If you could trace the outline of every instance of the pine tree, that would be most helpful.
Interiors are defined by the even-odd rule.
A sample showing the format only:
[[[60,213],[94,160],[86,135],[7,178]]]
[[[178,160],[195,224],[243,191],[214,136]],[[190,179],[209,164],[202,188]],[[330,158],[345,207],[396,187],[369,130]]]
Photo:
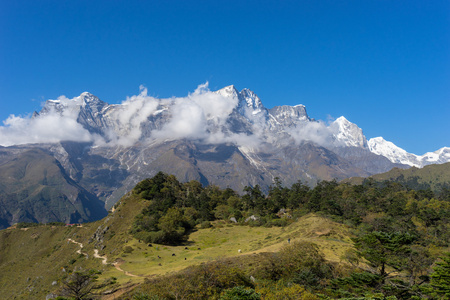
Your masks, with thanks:
[[[433,292],[443,297],[440,299],[450,299],[450,252],[444,254],[441,258],[442,261],[436,263],[436,266],[433,268],[434,272],[430,275],[431,279],[430,285],[431,285]]]

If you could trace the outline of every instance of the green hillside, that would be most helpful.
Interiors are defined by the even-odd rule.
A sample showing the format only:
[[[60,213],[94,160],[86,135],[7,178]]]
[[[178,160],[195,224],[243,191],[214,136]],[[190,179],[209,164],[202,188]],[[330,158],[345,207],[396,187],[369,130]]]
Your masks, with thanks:
[[[0,288],[6,299],[41,299],[58,289],[66,272],[78,267],[99,269],[103,271],[101,279],[115,277],[122,288],[137,283],[141,283],[146,279],[179,271],[190,266],[213,261],[217,259],[240,257],[257,253],[278,251],[290,238],[292,243],[298,240],[311,241],[319,245],[330,260],[339,261],[341,256],[352,244],[347,226],[339,224],[313,214],[307,215],[288,226],[267,228],[236,225],[218,221],[210,228],[197,230],[191,234],[186,242],[181,245],[173,246],[152,244],[151,248],[147,244],[132,237],[128,232],[131,227],[133,218],[145,203],[134,196],[130,196],[122,201],[121,205],[103,220],[72,227],[45,225],[23,228],[11,228],[0,231]],[[94,258],[94,249],[103,248],[98,255],[107,257],[107,265],[102,265],[102,259]],[[81,247],[68,239],[84,244],[81,252],[87,253],[88,257],[76,252]],[[124,253],[127,246],[134,250],[130,253]],[[119,270],[111,264],[118,261]],[[56,286],[51,285],[56,280]],[[116,294],[121,294],[121,289]]]
[[[414,191],[396,182],[385,182],[381,186],[369,180],[360,185],[333,182],[320,182],[314,189],[298,183],[289,188],[285,187],[276,179],[267,196],[263,195],[257,186],[246,188],[246,193],[240,196],[230,189],[222,190],[213,186],[203,187],[196,181],[181,183],[173,176],[160,173],[154,177],[143,181],[124,197],[104,219],[91,223],[68,227],[63,224],[23,224],[0,231],[0,289],[5,299],[43,299],[51,294],[58,294],[73,275],[90,270],[100,270],[98,282],[108,282],[99,292],[99,298],[104,299],[215,299],[236,293],[252,293],[261,299],[336,299],[357,297],[392,297],[388,299],[409,299],[413,297],[438,299],[439,289],[433,284],[433,272],[439,257],[447,250],[450,242],[450,202],[447,193]]]
[[[412,167],[408,169],[403,169],[395,168],[388,172],[367,177],[379,182],[388,180],[389,181],[399,182],[412,189],[430,189],[434,191],[439,191],[445,188],[450,189],[450,163],[443,164],[430,165],[420,168]],[[360,177],[356,178],[345,179],[343,182],[348,182],[354,184],[361,184],[366,179]]]

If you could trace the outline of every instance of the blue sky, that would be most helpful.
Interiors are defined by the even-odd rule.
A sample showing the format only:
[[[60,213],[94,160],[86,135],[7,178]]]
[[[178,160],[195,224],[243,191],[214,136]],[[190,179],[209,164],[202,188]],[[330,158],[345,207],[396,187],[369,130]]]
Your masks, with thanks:
[[[120,103],[129,96],[138,94],[140,84],[147,87],[150,95],[158,97],[185,96],[199,85],[208,81],[211,91],[232,84],[239,89],[248,88],[257,93],[265,106],[305,104],[310,117],[323,120],[343,116],[363,129],[367,138],[381,136],[410,152],[420,154],[450,145],[450,1],[371,1],[367,0],[343,1],[127,1],[46,1],[2,0],[0,4],[0,120],[5,120],[10,114],[23,115],[39,110],[42,102],[63,95],[72,98],[87,90],[108,103]]]

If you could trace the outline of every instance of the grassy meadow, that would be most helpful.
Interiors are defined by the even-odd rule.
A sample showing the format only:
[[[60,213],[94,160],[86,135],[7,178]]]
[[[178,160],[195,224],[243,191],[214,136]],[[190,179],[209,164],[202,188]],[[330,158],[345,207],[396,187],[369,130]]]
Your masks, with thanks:
[[[10,228],[0,232],[1,255],[0,262],[0,288],[7,299],[40,298],[58,289],[65,274],[75,268],[92,268],[103,271],[99,281],[115,276],[118,284],[114,287],[115,293],[103,297],[110,300],[122,293],[122,288],[141,283],[147,278],[174,273],[187,267],[222,258],[242,257],[267,252],[277,252],[289,241],[304,240],[316,243],[330,261],[338,262],[345,250],[352,247],[349,230],[346,226],[314,214],[305,215],[286,227],[254,227],[219,221],[212,222],[213,227],[204,229],[196,228],[190,234],[188,239],[183,245],[175,246],[153,244],[149,245],[132,237],[128,232],[135,214],[144,204],[138,199],[132,196],[125,200],[116,210],[103,220],[72,227],[42,225],[26,228]],[[107,257],[107,264],[102,264],[102,259],[94,257],[95,242],[91,239],[99,227],[108,229],[103,238],[103,248],[98,255]],[[83,248],[70,240],[83,244]]]

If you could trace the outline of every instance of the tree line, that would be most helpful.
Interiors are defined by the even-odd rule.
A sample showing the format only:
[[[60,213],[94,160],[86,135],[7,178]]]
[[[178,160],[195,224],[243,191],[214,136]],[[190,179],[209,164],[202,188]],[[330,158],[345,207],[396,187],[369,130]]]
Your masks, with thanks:
[[[309,213],[316,213],[347,225],[352,229],[354,247],[341,258],[348,263],[339,265],[330,264],[322,260],[323,254],[313,245],[296,246],[303,259],[291,257],[291,261],[304,261],[306,248],[309,256],[318,253],[312,261],[318,264],[294,266],[290,269],[284,264],[278,265],[283,259],[265,258],[261,265],[267,267],[257,271],[272,289],[279,283],[286,288],[295,284],[304,289],[303,295],[320,295],[325,299],[376,299],[380,295],[381,299],[450,299],[449,283],[450,273],[448,255],[441,253],[450,243],[450,191],[444,187],[437,193],[429,189],[415,190],[401,183],[389,181],[379,182],[368,179],[358,186],[332,181],[322,181],[312,188],[298,181],[289,188],[284,186],[279,179],[275,179],[266,196],[259,186],[247,186],[241,196],[230,188],[221,189],[216,186],[203,187],[198,181],[180,183],[175,176],[160,172],[155,176],[140,182],[132,192],[149,203],[136,217],[131,232],[135,237],[148,243],[178,244],[183,242],[191,230],[200,227],[208,227],[212,221],[221,220],[254,226],[284,226]],[[261,285],[244,284],[247,288],[261,289]]]

